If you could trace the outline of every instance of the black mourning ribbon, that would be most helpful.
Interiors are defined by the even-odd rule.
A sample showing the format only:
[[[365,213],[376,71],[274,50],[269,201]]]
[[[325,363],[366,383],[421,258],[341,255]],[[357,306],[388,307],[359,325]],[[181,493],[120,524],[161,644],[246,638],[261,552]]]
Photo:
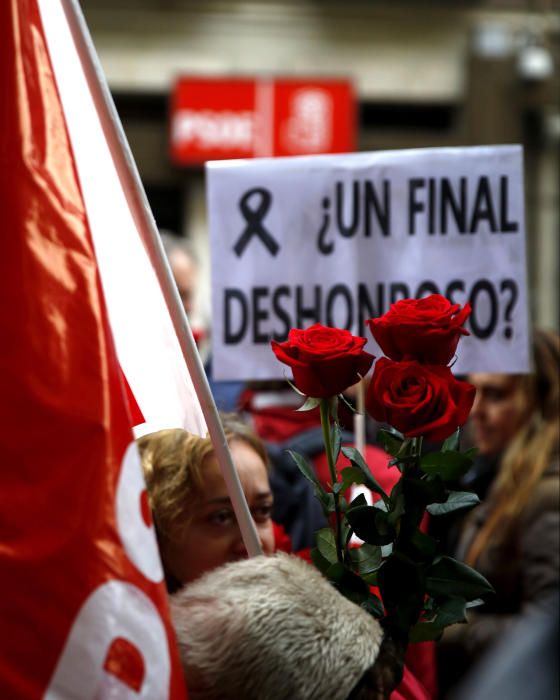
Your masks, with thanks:
[[[263,188],[257,187],[246,192],[240,200],[239,204],[239,208],[247,224],[239,239],[233,248],[236,255],[240,258],[253,236],[257,236],[262,242],[270,253],[274,256],[279,252],[279,245],[262,224],[272,202],[272,197],[269,191]],[[253,198],[253,206],[249,206],[249,199]]]

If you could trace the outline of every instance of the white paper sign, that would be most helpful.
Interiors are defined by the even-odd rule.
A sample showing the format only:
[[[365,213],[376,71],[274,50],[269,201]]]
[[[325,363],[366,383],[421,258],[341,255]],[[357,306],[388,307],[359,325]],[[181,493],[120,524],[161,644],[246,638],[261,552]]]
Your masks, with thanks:
[[[216,379],[272,379],[292,376],[270,350],[270,339],[285,340],[291,327],[305,328],[315,323],[348,329],[369,339],[367,349],[377,356],[381,354],[364,321],[383,314],[395,300],[438,292],[459,304],[470,302],[474,310],[466,325],[472,334],[460,342],[454,372],[527,372],[529,357],[522,152],[519,146],[490,147],[425,149],[342,155],[211,162],[206,166],[212,266],[213,365]]]

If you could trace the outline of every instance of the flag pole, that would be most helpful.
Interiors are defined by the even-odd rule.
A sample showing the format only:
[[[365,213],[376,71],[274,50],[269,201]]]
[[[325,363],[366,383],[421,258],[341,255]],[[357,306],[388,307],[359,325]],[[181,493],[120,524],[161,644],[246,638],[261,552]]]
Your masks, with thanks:
[[[159,282],[174,328],[206,422],[217,460],[222,471],[245,546],[250,557],[262,554],[262,547],[232,458],[218,413],[190,327],[138,172],[88,29],[77,0],[62,0],[62,4],[92,97],[132,215]]]

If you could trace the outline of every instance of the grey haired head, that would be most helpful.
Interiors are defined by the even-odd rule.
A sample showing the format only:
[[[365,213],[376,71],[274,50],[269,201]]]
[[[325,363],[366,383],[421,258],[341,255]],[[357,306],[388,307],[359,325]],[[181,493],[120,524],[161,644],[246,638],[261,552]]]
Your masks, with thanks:
[[[320,700],[344,700],[365,672],[375,662],[383,636],[379,623],[363,610],[345,598],[311,565],[294,556],[279,553],[271,557],[260,557],[228,564],[206,574],[171,597],[171,611],[191,700]]]

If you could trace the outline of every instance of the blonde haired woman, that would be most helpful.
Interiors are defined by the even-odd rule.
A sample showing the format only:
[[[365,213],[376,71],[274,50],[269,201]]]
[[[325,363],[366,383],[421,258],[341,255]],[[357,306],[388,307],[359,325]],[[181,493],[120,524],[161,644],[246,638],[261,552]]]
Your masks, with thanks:
[[[221,565],[247,556],[229,496],[209,437],[201,438],[179,429],[169,429],[147,435],[136,441],[139,448],[168,590],[174,593],[182,584],[195,580],[204,573]],[[266,452],[262,443],[247,425],[233,415],[224,415],[222,419],[225,435],[265,554],[272,554],[276,545],[271,517],[273,500],[269,482]]]
[[[447,630],[440,645],[440,667],[444,687],[463,672],[494,643],[506,636],[513,623],[531,611],[547,606],[559,588],[560,483],[559,464],[560,337],[553,332],[535,331],[533,339],[534,371],[527,375],[474,374],[468,380],[478,388],[470,419],[475,444],[482,457],[497,457],[497,471],[485,501],[465,519],[456,555],[481,572],[494,586],[497,595],[485,605],[471,613],[467,625],[456,625]]]

